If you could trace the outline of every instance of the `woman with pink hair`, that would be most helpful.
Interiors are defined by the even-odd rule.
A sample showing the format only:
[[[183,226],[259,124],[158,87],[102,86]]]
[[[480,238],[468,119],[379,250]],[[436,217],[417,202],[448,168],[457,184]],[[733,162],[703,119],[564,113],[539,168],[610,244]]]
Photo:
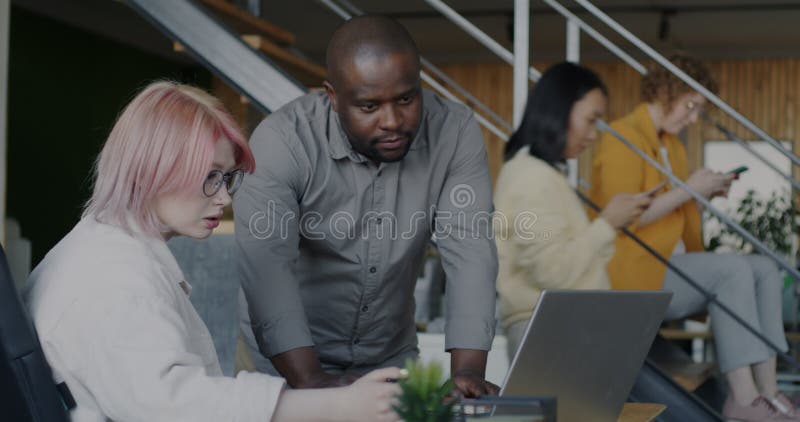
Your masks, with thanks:
[[[391,404],[400,388],[384,381],[401,376],[398,368],[378,369],[347,387],[322,390],[288,390],[283,379],[262,374],[241,372],[234,378],[223,376],[209,332],[189,301],[190,287],[165,242],[177,234],[199,239],[210,236],[246,172],[252,172],[255,165],[250,149],[233,120],[216,99],[198,88],[167,82],[154,82],[137,95],[119,116],[97,161],[93,193],[78,224],[52,249],[32,273],[25,296],[47,359],[58,381],[65,381],[78,405],[71,412],[72,421],[275,421],[292,420],[347,421],[398,421]]]

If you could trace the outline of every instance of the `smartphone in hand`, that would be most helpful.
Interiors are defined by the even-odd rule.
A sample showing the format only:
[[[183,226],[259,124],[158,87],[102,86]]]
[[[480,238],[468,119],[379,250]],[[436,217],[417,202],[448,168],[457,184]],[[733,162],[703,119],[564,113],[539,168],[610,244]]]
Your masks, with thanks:
[[[657,192],[663,188],[666,184],[666,182],[662,182],[647,191],[643,192],[642,191],[639,195],[650,197],[652,198],[655,197]]]
[[[748,170],[749,168],[746,166],[740,166],[728,172],[728,174],[731,174],[737,176],[737,177],[742,173]]]

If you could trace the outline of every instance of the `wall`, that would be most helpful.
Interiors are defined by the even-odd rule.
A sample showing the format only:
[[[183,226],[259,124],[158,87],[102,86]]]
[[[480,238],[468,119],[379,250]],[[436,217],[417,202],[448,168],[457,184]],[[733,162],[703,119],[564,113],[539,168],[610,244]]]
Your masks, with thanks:
[[[11,10],[8,109],[8,171],[7,214],[20,221],[23,235],[33,241],[33,266],[79,219],[82,205],[88,197],[91,187],[90,175],[93,162],[117,115],[138,89],[155,79],[168,78],[191,82],[210,87],[210,76],[202,69],[168,61],[107,40],[83,31],[31,13],[13,6]]]

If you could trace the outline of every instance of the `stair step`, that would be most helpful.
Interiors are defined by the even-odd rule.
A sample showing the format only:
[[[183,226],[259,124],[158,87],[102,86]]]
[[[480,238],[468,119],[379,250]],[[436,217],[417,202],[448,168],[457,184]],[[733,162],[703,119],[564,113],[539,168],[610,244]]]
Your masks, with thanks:
[[[666,339],[671,340],[683,340],[702,339],[706,340],[713,337],[712,333],[708,330],[698,331],[692,331],[681,329],[667,328],[663,328],[659,330],[659,334]]]
[[[658,362],[656,363],[660,368],[671,376],[673,380],[686,390],[690,392],[694,391],[707,380],[713,376],[714,364],[705,362],[698,363],[691,361],[672,361],[670,362]]]
[[[283,45],[292,45],[295,41],[295,35],[288,31],[278,26],[253,15],[231,3],[224,0],[202,0],[203,4],[216,11],[236,21],[240,26],[244,26],[249,31],[255,30],[257,32],[270,38],[276,42]]]
[[[327,72],[324,67],[295,55],[284,48],[259,35],[242,35],[241,37],[249,46],[262,52],[273,59],[292,68],[286,70],[295,70],[294,74],[300,82],[307,86],[319,87],[323,81],[327,78]],[[178,52],[185,52],[185,47],[179,42],[173,40],[173,51]],[[302,74],[296,74],[298,70]]]
[[[326,68],[294,54],[280,46],[259,35],[242,35],[243,40],[254,48],[259,50],[271,57],[297,68],[323,80],[327,78],[327,73]]]

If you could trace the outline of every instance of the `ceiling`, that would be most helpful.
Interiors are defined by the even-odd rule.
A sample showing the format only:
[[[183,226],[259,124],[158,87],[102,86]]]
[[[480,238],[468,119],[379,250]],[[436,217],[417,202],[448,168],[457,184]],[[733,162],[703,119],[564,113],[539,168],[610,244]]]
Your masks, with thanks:
[[[594,4],[657,50],[666,53],[679,49],[703,58],[767,58],[800,56],[800,0],[595,0]],[[172,52],[171,43],[121,2],[105,0],[13,0],[14,5],[99,34],[117,41],[177,60],[188,60],[185,56]],[[426,58],[439,62],[498,61],[495,56],[421,0],[350,0],[354,5],[367,12],[385,14],[396,18],[409,29]],[[324,56],[325,45],[332,31],[341,23],[341,19],[316,0],[261,0],[261,14],[264,18],[289,30],[297,36],[296,47],[318,61]],[[540,0],[531,0],[531,60],[551,60],[564,58],[566,21]],[[510,49],[513,0],[444,0],[451,6],[503,45]],[[560,0],[561,4],[569,8],[627,51],[641,57],[632,46],[594,19],[572,0]],[[610,54],[584,34],[581,41],[582,59],[602,60],[613,58]],[[247,0],[239,0],[239,4],[246,5]]]

